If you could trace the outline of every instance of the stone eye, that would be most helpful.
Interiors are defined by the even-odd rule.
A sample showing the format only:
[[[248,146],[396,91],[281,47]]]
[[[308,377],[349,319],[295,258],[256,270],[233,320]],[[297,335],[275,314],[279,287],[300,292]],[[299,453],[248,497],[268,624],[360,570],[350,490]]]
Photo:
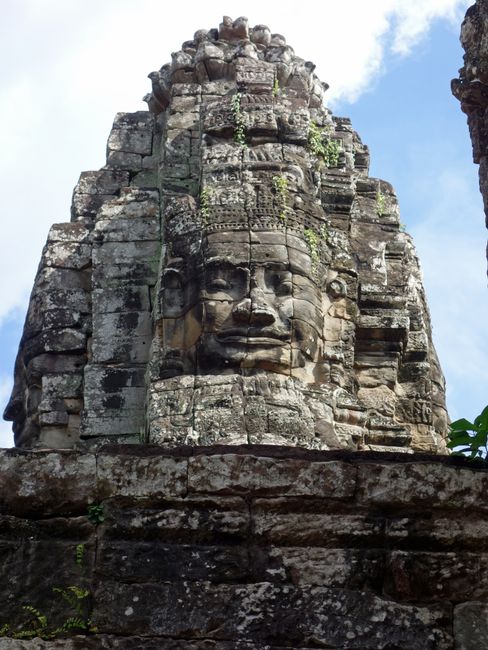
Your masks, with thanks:
[[[277,283],[276,281],[275,287],[276,295],[282,296],[291,295],[293,287],[290,279],[286,278],[277,278]]]

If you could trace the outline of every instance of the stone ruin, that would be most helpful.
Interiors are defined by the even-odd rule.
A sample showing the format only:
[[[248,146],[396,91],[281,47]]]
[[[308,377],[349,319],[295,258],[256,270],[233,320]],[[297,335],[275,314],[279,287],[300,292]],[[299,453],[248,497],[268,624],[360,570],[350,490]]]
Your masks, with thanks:
[[[488,635],[488,469],[462,458],[441,454],[367,453],[344,448],[441,451],[445,424],[442,377],[435,358],[417,262],[408,236],[399,229],[396,203],[390,185],[367,177],[367,152],[346,120],[334,118],[321,105],[321,88],[308,64],[295,57],[282,38],[261,27],[248,31],[246,21],[225,19],[219,32],[200,32],[153,78],[150,112],[118,116],[109,141],[108,164],[102,171],[83,174],[74,194],[72,223],[53,226],[34,288],[16,369],[16,384],[7,413],[15,422],[17,445],[36,449],[0,449],[0,650],[313,650],[469,650],[485,648]],[[238,439],[278,443],[228,446]],[[127,444],[141,433],[153,445]],[[304,417],[301,431],[294,418]]]
[[[486,218],[485,222],[488,228],[488,3],[484,0],[478,0],[475,4],[469,8],[461,27],[461,43],[465,50],[464,65],[459,71],[459,78],[453,80],[451,84],[453,94],[460,101],[462,110],[466,113],[473,150],[473,161],[479,164],[479,176],[480,188],[483,198]]]
[[[447,425],[444,381],[435,352],[418,260],[411,239],[400,224],[397,199],[390,184],[368,176],[369,152],[346,118],[334,117],[322,102],[326,86],[314,75],[314,65],[296,56],[283,37],[260,25],[250,29],[245,18],[224,19],[218,30],[200,30],[159,71],[151,73],[152,92],[146,96],[149,111],[117,114],[107,145],[107,163],[101,170],[82,173],[73,195],[71,222],[51,227],[33,288],[15,369],[15,386],[4,416],[13,422],[16,446],[69,448],[81,442],[147,442],[168,447],[191,445],[274,444],[312,448],[443,452]]]

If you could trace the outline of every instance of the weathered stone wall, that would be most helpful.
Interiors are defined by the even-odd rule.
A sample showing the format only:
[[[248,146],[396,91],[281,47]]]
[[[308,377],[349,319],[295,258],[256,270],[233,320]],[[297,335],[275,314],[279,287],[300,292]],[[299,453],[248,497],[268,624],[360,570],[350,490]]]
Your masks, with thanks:
[[[3,633],[26,628],[30,615],[21,605],[34,607],[47,617],[47,628],[64,624],[74,612],[57,589],[86,588],[88,596],[79,600],[84,619],[91,618],[96,633],[52,640],[0,638],[0,650],[83,649],[107,648],[136,649],[246,650],[286,648],[468,650],[488,647],[488,471],[469,467],[463,459],[417,455],[311,451],[281,447],[226,447],[171,450],[159,448],[126,445],[101,448],[98,453],[6,450],[1,452],[0,493],[1,623],[11,627]]]
[[[455,97],[460,100],[462,110],[467,114],[469,131],[473,148],[473,159],[475,163],[479,163],[479,173],[480,189],[483,197],[486,222],[488,227],[488,2],[484,0],[477,0],[475,4],[467,10],[465,19],[462,24],[460,40],[465,51],[463,67],[459,71],[459,78],[452,80],[452,91]]]

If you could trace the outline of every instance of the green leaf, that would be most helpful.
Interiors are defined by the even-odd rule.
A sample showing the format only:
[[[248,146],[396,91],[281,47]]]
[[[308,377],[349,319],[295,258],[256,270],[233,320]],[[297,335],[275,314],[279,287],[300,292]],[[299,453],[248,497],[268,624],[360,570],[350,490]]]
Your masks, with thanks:
[[[457,429],[454,431],[449,431],[449,437],[452,441],[456,438],[465,438],[469,440],[473,437],[473,433],[469,432],[471,431],[466,431],[466,429]]]
[[[452,446],[465,445],[471,445],[474,438],[465,432],[460,432],[455,435],[448,435],[448,444],[452,443]]]
[[[483,409],[482,413],[478,416],[477,417],[474,422],[480,429],[487,430],[488,432],[488,406]]]
[[[478,449],[479,447],[486,446],[487,442],[488,434],[488,432],[484,431],[479,431],[476,435],[472,440],[471,446],[474,448]]]
[[[452,431],[457,431],[474,430],[476,429],[475,425],[464,418],[455,421],[451,423],[450,427]]]

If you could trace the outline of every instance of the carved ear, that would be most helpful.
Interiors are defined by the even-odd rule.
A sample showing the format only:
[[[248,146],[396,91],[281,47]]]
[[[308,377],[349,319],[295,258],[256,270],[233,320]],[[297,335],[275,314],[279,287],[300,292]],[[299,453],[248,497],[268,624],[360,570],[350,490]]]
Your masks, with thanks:
[[[161,282],[160,305],[161,315],[166,318],[176,318],[182,316],[185,311],[185,285],[183,273],[179,270],[174,268],[169,268],[164,271]]]

